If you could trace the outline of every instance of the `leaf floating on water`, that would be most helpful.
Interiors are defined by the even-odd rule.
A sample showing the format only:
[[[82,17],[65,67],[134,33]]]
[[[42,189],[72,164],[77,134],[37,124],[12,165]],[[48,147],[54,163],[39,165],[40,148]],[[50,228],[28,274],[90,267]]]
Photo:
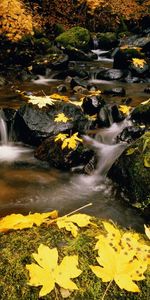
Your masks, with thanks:
[[[50,217],[51,218],[54,219],[58,217],[58,213],[55,209],[54,211],[45,213],[38,213],[30,214],[25,216],[21,214],[12,214],[2,218],[0,221],[0,232],[5,232],[12,229],[15,230],[29,228],[33,227],[33,225],[40,226],[42,223],[46,223]]]
[[[61,287],[68,290],[76,290],[78,289],[77,285],[70,279],[78,277],[82,272],[81,270],[77,268],[78,262],[78,256],[75,255],[71,256],[65,256],[60,264],[58,266],[58,253],[57,248],[50,249],[49,247],[42,244],[41,244],[38,249],[38,253],[33,253],[33,256],[35,260],[38,264],[33,263],[29,265],[26,265],[27,270],[29,271],[30,277],[29,285],[34,286],[42,286],[42,287],[39,294],[40,297],[44,296],[51,292],[55,287],[55,283],[59,285]]]
[[[78,233],[78,227],[85,227],[89,225],[90,224],[92,224],[90,220],[91,218],[92,217],[85,214],[73,214],[75,215],[61,217],[56,220],[57,225],[59,229],[64,228],[68,231],[70,231],[74,237],[76,237]]]
[[[61,113],[57,114],[57,115],[54,120],[56,122],[61,122],[65,123],[69,121],[70,120],[72,119],[70,118],[67,117],[67,115],[66,117],[64,113]]]
[[[53,105],[54,103],[53,99],[48,96],[35,96],[31,95],[27,97],[29,98],[28,102],[33,104],[34,105],[38,105],[39,108],[45,107],[47,105]]]
[[[132,107],[130,106],[123,105],[119,105],[119,110],[123,112],[124,114],[128,115]]]

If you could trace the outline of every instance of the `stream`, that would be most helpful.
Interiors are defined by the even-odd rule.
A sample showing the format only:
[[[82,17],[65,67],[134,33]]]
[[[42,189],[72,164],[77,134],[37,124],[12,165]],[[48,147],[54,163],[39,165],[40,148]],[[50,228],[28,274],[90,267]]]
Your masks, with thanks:
[[[56,209],[59,211],[59,215],[63,215],[91,202],[93,205],[86,208],[81,212],[107,219],[111,219],[121,225],[126,227],[130,227],[142,232],[143,228],[144,220],[136,209],[129,207],[127,201],[124,201],[125,197],[111,180],[106,177],[107,173],[111,166],[123,151],[126,147],[126,143],[118,144],[114,144],[114,140],[118,133],[129,124],[127,119],[119,124],[114,123],[110,128],[102,130],[99,134],[98,141],[95,141],[86,135],[83,139],[97,152],[98,162],[97,168],[92,175],[74,175],[71,173],[49,168],[48,164],[37,160],[34,157],[32,148],[19,143],[14,144],[10,137],[7,136],[7,128],[2,116],[0,116],[0,133],[1,137],[0,154],[0,215],[1,217],[11,213],[20,213],[27,214],[31,212],[44,212]],[[96,79],[96,74],[98,67],[111,67],[112,63],[111,59],[99,59],[93,63],[85,62],[76,62],[83,70],[87,70],[91,74],[88,83],[93,82],[100,89],[116,87],[124,87],[126,90],[126,98],[131,97],[133,107],[148,98],[144,91],[147,84],[139,83],[130,84],[114,81],[105,81]],[[37,80],[23,83],[16,82],[14,86],[0,87],[0,106],[5,107],[18,108],[21,103],[15,92],[16,88],[22,91],[32,91],[38,93],[42,91],[47,95],[53,93],[58,85],[63,81],[54,79],[49,76],[48,78],[41,77]],[[119,103],[122,98],[116,97],[105,96],[106,101],[113,102]]]

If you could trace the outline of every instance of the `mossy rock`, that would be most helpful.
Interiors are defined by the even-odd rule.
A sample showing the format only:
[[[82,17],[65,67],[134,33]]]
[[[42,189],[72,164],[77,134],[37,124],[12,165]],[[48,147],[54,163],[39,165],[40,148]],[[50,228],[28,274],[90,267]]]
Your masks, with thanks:
[[[139,123],[143,123],[147,125],[150,125],[150,99],[148,102],[147,100],[145,104],[141,104],[136,107],[131,114],[131,118],[135,121]]]
[[[57,36],[55,40],[58,44],[59,43],[65,47],[69,47],[70,46],[83,50],[85,50],[89,48],[90,39],[90,35],[88,30],[84,28],[77,26],[72,28]]]
[[[97,277],[93,274],[89,266],[98,264],[96,259],[97,253],[94,249],[96,242],[95,236],[104,230],[100,220],[93,218],[93,222],[98,226],[89,226],[85,228],[80,228],[79,232],[76,238],[75,238],[68,232],[64,229],[59,230],[55,223],[49,226],[43,224],[42,226],[33,228],[9,232],[0,234],[0,250],[1,254],[0,265],[0,300],[35,300],[39,299],[39,292],[41,287],[33,287],[28,285],[29,279],[29,274],[26,268],[26,265],[35,262],[31,254],[36,252],[40,244],[44,244],[51,248],[57,247],[59,256],[59,262],[61,262],[63,257],[67,255],[78,255],[79,261],[79,267],[82,271],[81,275],[73,280],[77,285],[79,289],[72,292],[67,299],[70,300],[101,300],[109,283],[104,283]],[[134,293],[121,290],[114,281],[107,293],[105,300],[147,300],[148,290],[150,286],[150,280],[149,271],[145,272],[146,279],[143,281],[139,281],[138,285],[141,291],[140,293]],[[45,300],[63,299],[61,295],[59,286],[56,285],[54,290],[50,293],[41,299]]]
[[[110,175],[122,186],[129,198],[131,204],[143,210],[150,206],[150,167],[147,166],[150,165],[150,132],[147,132],[135,142],[127,148],[113,166],[111,170]]]
[[[97,38],[99,41],[99,45],[101,49],[109,50],[117,46],[119,42],[119,41],[116,36],[116,33],[112,32],[107,32],[103,33],[99,33],[97,34]]]

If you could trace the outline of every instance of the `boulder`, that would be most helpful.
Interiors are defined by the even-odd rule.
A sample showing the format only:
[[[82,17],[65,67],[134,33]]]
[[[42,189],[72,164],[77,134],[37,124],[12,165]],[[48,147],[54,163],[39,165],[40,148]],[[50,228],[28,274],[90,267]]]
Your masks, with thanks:
[[[99,112],[100,108],[104,106],[105,105],[105,101],[103,100],[101,96],[90,95],[92,96],[88,96],[84,97],[83,101],[82,108],[85,114],[92,116],[93,115],[97,114]]]
[[[138,123],[142,123],[148,125],[150,124],[150,100],[143,102],[143,105],[142,103],[135,108],[132,112],[131,115],[131,119],[137,122]]]
[[[134,206],[138,207],[143,211],[149,207],[150,209],[150,186],[149,182],[150,176],[150,133],[148,132],[138,139],[131,145],[127,148],[119,158],[114,164],[109,173],[112,178],[119,183],[119,184],[123,189],[125,193],[128,197],[130,203]]]
[[[142,53],[140,48],[133,46],[135,47],[128,45],[130,46],[121,46],[120,48],[116,48],[114,54],[113,53],[114,60],[113,67],[119,69],[128,69],[133,58],[138,58],[142,59],[145,58],[144,54]]]
[[[124,88],[120,87],[115,87],[117,88],[105,89],[103,92],[103,94],[107,95],[116,96],[125,96],[126,92]]]
[[[123,78],[125,74],[126,73],[122,70],[116,69],[106,69],[99,71],[97,74],[97,79],[110,80],[119,80]]]
[[[81,50],[84,50],[89,48],[90,39],[90,35],[88,30],[84,28],[77,26],[78,27],[74,27],[62,33],[56,37],[55,41],[56,43],[61,45],[65,47],[71,46]]]
[[[116,33],[112,32],[103,32],[105,33],[98,32],[96,38],[97,36],[98,44],[100,49],[109,50],[115,47],[119,44],[119,41],[116,36]]]

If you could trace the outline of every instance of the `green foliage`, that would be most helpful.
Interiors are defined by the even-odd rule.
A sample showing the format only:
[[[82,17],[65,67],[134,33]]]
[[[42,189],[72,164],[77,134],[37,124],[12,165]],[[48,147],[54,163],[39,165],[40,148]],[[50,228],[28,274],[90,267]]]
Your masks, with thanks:
[[[61,34],[57,37],[56,38],[56,42],[59,43],[65,47],[72,46],[79,49],[84,49],[88,48],[88,47],[90,40],[90,35],[87,29],[78,26],[70,29]]]

